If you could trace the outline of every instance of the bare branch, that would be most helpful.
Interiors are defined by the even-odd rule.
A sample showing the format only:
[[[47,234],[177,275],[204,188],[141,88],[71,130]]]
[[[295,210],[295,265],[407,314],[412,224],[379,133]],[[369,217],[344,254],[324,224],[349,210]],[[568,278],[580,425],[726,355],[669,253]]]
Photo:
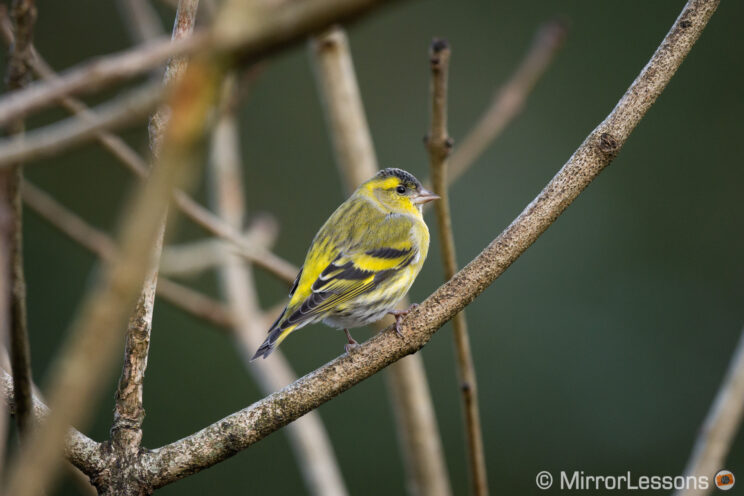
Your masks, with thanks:
[[[87,473],[92,473],[98,470],[102,463],[100,455],[100,444],[91,439],[75,429],[69,428],[67,432],[67,437],[65,445],[65,456],[74,466]],[[13,379],[4,369],[0,373],[0,383],[2,399],[9,408],[10,413],[16,415],[16,405],[13,399]],[[33,395],[33,415],[36,421],[41,421],[49,415],[49,408],[35,395]]]
[[[217,330],[221,330],[225,331],[234,325],[234,318],[231,311],[221,302],[191,288],[183,285],[161,276],[157,288],[157,295],[178,308],[206,322],[216,326]]]
[[[437,215],[438,229],[445,280],[452,278],[457,270],[455,246],[447,187],[447,172],[448,158],[453,146],[453,141],[448,134],[447,123],[447,93],[450,53],[450,48],[446,41],[435,39],[430,47],[431,85],[431,123],[426,142],[434,191],[440,198],[434,206]],[[474,494],[478,496],[488,495],[488,484],[478,400],[476,376],[465,315],[463,310],[454,316],[453,324],[455,347],[465,421],[471,480]]]
[[[369,130],[346,36],[342,28],[332,28],[321,35],[314,38],[311,44],[315,73],[323,102],[331,138],[334,148],[337,165],[349,193],[376,173],[378,166],[374,148]]]
[[[363,344],[352,354],[343,355],[277,392],[181,440],[144,454],[142,462],[152,476],[154,487],[160,487],[215,464],[237,453],[312,410],[397,360],[422,348],[438,329],[475,299],[491,284],[542,234],[606,166],[613,160],[634,129],[664,89],[700,35],[718,5],[719,0],[690,0],[650,60],[606,119],[595,128],[538,196],[531,202],[515,220],[474,259],[407,316],[402,323],[403,341],[392,331],[380,333]]]
[[[0,244],[0,250],[8,255],[0,269],[0,277],[9,281],[8,292],[0,294],[0,298],[9,297],[10,320],[9,333],[11,366],[14,380],[14,399],[17,411],[15,418],[20,434],[25,437],[28,432],[31,422],[32,397],[31,388],[32,381],[30,351],[27,324],[26,291],[23,256],[22,204],[20,190],[23,175],[22,164],[16,161],[6,170],[0,170]],[[14,43],[10,50],[7,71],[7,88],[12,91],[25,87],[31,79],[29,64],[33,35],[37,14],[36,6],[34,0],[12,0],[10,11],[10,16],[17,35]],[[22,120],[11,123],[10,131],[23,141],[25,127]]]
[[[203,41],[206,36],[203,32],[201,37],[192,37],[173,44],[170,39],[160,38],[134,48],[86,63],[79,67],[68,70],[55,79],[31,84],[27,89],[10,93],[0,100],[0,126],[12,120],[51,105],[64,96],[96,91],[124,80],[134,77],[159,65],[172,56],[194,51]]]
[[[312,43],[313,60],[317,79],[334,146],[337,165],[343,178],[346,190],[350,193],[379,170],[358,86],[347,38],[343,30],[339,28],[332,28],[314,39]],[[447,496],[451,493],[447,470],[422,357],[414,354],[390,368],[387,383],[396,419],[397,434],[406,463],[407,483],[410,493]],[[379,331],[391,324],[390,318],[374,324]],[[409,303],[407,299],[400,304],[407,309]]]
[[[226,18],[219,30],[195,32],[193,36],[171,43],[169,39],[159,38],[143,45],[83,64],[67,71],[54,81],[35,83],[25,90],[13,92],[0,99],[0,126],[36,110],[54,104],[60,97],[98,90],[147,71],[170,58],[189,55],[199,51],[203,53],[211,52],[215,59],[227,54],[236,55],[243,60],[255,60],[286,45],[297,42],[331,24],[352,19],[391,0],[306,0],[291,3],[281,8],[261,10],[258,14],[253,6],[238,0],[232,5],[227,5],[223,10],[233,18]],[[258,17],[262,22],[255,22]]]
[[[675,496],[703,496],[713,491],[713,482],[715,474],[725,467],[726,458],[733,443],[740,425],[744,411],[744,330],[743,330],[736,348],[733,352],[729,368],[698,435],[692,454],[685,472],[685,476],[706,477],[711,482],[706,489],[698,488],[677,491]]]
[[[164,35],[164,31],[158,14],[149,0],[117,0],[117,5],[121,14],[125,21],[125,25],[130,33],[131,39],[137,42],[146,42],[155,39]]]
[[[203,135],[206,119],[223,69],[203,59],[199,64],[191,64],[181,84],[176,84],[171,94],[172,124],[167,131],[163,155],[147,181],[130,202],[129,209],[123,217],[117,260],[105,265],[95,286],[91,289],[56,365],[51,371],[50,406],[54,413],[32,434],[10,473],[6,494],[29,496],[37,494],[47,487],[58,464],[66,426],[85,422],[92,411],[90,404],[96,399],[107,376],[104,372],[113,362],[116,349],[121,340],[124,324],[134,305],[150,265],[152,248],[161,230],[161,220],[174,186],[187,184],[192,177],[195,159],[193,155],[195,142]]]
[[[236,254],[224,251],[221,256],[222,264],[220,271],[222,289],[236,318],[235,332],[236,344],[244,358],[247,371],[251,374],[265,394],[269,394],[296,380],[297,376],[281,352],[277,350],[270,360],[250,363],[250,358],[265,338],[266,332],[250,267]],[[241,165],[237,120],[232,107],[227,105],[213,131],[211,161],[213,200],[215,208],[227,223],[237,230],[243,225],[245,216],[245,201],[242,189]],[[345,496],[347,492],[327,433],[317,412],[312,412],[288,426],[287,434],[309,492],[319,496]],[[226,85],[223,99],[230,100],[237,84],[233,76]]]
[[[7,347],[9,333],[9,329],[11,324],[10,311],[10,277],[8,277],[10,266],[10,250],[5,237],[0,237],[0,268],[1,266],[0,279],[0,341]],[[6,446],[8,435],[8,421],[10,417],[7,413],[5,403],[0,403],[0,442],[0,446]],[[0,208],[0,231],[4,231],[6,224],[12,221],[7,210]],[[0,466],[5,466],[5,449],[0,449]]]
[[[193,35],[199,0],[179,0],[172,32],[172,41],[176,42],[187,38]],[[157,158],[161,149],[164,132],[170,118],[170,108],[166,105],[161,105],[150,120],[149,127],[150,148],[153,154]],[[169,61],[166,67],[163,78],[163,86],[167,87],[184,75],[187,65],[187,59],[182,56],[174,56]]]
[[[494,94],[491,104],[451,155],[448,167],[448,184],[452,184],[472,165],[513,119],[521,113],[527,98],[554,58],[562,44],[566,34],[566,27],[561,21],[550,21],[541,26],[536,34],[531,47],[520,65],[508,81]]]
[[[289,284],[293,283],[299,270],[299,268],[265,248],[246,239],[241,233],[205,208],[198,204],[193,199],[177,190],[174,194],[175,200],[180,209],[186,213],[190,219],[212,234],[232,243],[239,251],[240,255],[270,273]]]
[[[89,224],[61,204],[49,195],[28,181],[24,181],[22,188],[23,199],[26,204],[47,222],[84,248],[105,261],[112,262],[117,258],[115,243],[107,234]],[[161,277],[157,289],[158,295],[176,307],[199,318],[219,327],[230,327],[232,323],[232,318],[229,311],[220,303],[192,289]]]
[[[174,196],[175,203],[185,215],[208,232],[233,243],[241,251],[241,255],[263,269],[291,285],[299,269],[268,250],[257,247],[238,232],[182,191],[175,191]],[[144,160],[122,139],[101,129],[95,139],[140,178],[147,178],[148,168]],[[87,119],[93,127],[95,123],[91,120],[95,117],[82,102],[70,97],[63,97],[60,102],[63,106],[75,114]],[[34,49],[33,69],[40,76],[46,79],[52,79],[58,77],[51,68]],[[8,23],[0,19],[0,31],[8,43],[12,43],[13,39]]]
[[[406,471],[406,492],[412,496],[423,495],[439,495],[444,496],[452,494],[444,453],[423,360],[418,354],[411,354],[389,365],[384,378],[394,415],[398,440]],[[386,325],[393,321],[386,319],[376,325],[376,329],[385,329]],[[407,299],[398,308],[407,308],[409,303]]]
[[[28,161],[51,156],[77,145],[83,144],[97,137],[102,131],[120,128],[144,119],[161,100],[163,93],[162,87],[155,83],[146,83],[141,87],[100,105],[85,118],[73,117],[27,132],[24,137],[8,138],[0,140],[0,169],[20,161]]]
[[[116,393],[113,423],[111,429],[111,441],[115,450],[119,450],[122,457],[133,458],[138,454],[142,436],[142,424],[145,414],[143,406],[143,385],[149,351],[153,314],[158,281],[158,270],[167,220],[167,209],[165,209],[160,220],[160,232],[152,248],[150,267],[134,311],[130,318],[125,342],[124,363]],[[198,0],[180,0],[175,18],[172,37],[174,41],[188,37],[192,34],[198,7]],[[149,133],[150,148],[155,158],[159,156],[171,112],[169,107],[161,105],[150,120]],[[168,87],[182,77],[187,67],[186,60],[177,57],[170,60],[166,68],[163,79],[163,86]]]
[[[81,470],[68,460],[65,465],[65,469],[70,477],[71,476],[83,495],[96,496],[98,493],[92,485],[88,476],[84,474]],[[44,399],[41,394],[40,390],[36,384],[32,382],[31,386],[33,402],[44,409],[38,408],[33,412],[41,410],[49,413],[44,404]],[[9,352],[4,348],[0,348],[0,366],[6,375],[11,369]],[[0,393],[2,408],[9,410],[9,417],[16,414],[12,408],[5,408],[14,405],[12,396],[7,397]],[[102,463],[99,454],[95,452],[101,445],[90,440],[93,446],[89,453],[90,458],[94,464],[100,465]],[[83,440],[88,438],[74,429],[71,429],[71,436],[82,436]],[[3,387],[2,391],[9,394],[12,392]],[[32,411],[36,421],[40,420]],[[12,376],[8,376],[8,380],[12,382]],[[80,455],[71,455],[75,456],[79,458]]]
[[[187,277],[221,266],[223,262],[223,257],[226,252],[240,255],[240,251],[232,244],[218,238],[208,238],[177,245],[171,244],[165,247],[161,260],[160,274]],[[279,231],[279,224],[271,214],[262,213],[253,217],[250,224],[241,235],[252,245],[261,246],[268,249],[275,244]]]

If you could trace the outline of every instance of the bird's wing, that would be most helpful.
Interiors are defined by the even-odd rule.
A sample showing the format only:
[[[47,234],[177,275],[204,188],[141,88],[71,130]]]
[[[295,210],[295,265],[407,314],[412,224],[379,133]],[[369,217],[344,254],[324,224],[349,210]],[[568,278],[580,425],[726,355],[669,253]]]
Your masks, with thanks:
[[[373,290],[383,281],[404,268],[416,257],[418,248],[412,241],[411,232],[414,221],[407,216],[359,215],[359,222],[350,222],[346,219],[334,219],[335,213],[329,221],[336,220],[335,241],[338,245],[330,261],[324,260],[321,253],[327,256],[326,240],[333,239],[324,232],[326,226],[320,231],[308,255],[298,287],[291,300],[281,326],[285,328],[298,325],[326,312],[358,296]],[[341,224],[347,226],[338,237],[338,229]],[[361,219],[372,219],[373,225]],[[360,212],[368,214],[376,212]]]

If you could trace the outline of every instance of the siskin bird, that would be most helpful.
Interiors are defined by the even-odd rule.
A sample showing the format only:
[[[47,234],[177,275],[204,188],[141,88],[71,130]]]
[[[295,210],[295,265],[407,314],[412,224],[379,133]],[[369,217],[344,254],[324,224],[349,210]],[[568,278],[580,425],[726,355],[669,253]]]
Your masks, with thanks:
[[[419,273],[428,253],[430,236],[422,215],[422,204],[440,198],[424,188],[414,176],[401,169],[389,168],[383,170],[359,187],[330,217],[315,236],[289,295],[290,300],[281,315],[268,331],[269,335],[252,358],[267,357],[290,333],[309,324],[322,321],[329,326],[344,329],[348,341],[346,351],[357,345],[347,329],[372,323],[390,313],[396,316],[395,330],[399,333],[399,319],[408,311],[393,311],[395,304],[405,296]]]

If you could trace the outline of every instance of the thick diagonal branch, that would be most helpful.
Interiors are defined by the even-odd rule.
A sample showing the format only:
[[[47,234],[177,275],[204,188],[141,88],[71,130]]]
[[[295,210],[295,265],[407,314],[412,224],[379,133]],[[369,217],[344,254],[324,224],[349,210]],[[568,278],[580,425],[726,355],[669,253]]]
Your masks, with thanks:
[[[333,144],[338,168],[342,175],[347,192],[353,191],[357,186],[376,174],[378,167],[371,136],[364,111],[346,35],[341,28],[333,28],[315,38],[312,43],[313,60]],[[424,494],[432,496],[445,496],[451,493],[446,464],[422,357],[417,354],[395,364],[389,371],[386,382],[396,418],[397,432],[406,465],[408,490],[412,494]],[[383,329],[392,323],[387,319],[375,325],[379,329]]]
[[[145,454],[142,461],[152,475],[154,487],[160,487],[220,462],[255,443],[401,358],[422,348],[438,329],[480,295],[539,237],[616,156],[640,121],[664,89],[700,35],[719,4],[719,0],[690,0],[650,60],[608,116],[595,128],[538,196],[531,202],[515,220],[474,259],[407,316],[401,325],[405,340],[401,340],[393,330],[378,334],[362,345],[351,355],[343,355],[277,392],[183,439]]]
[[[434,39],[429,52],[431,72],[431,120],[426,142],[429,158],[431,175],[434,191],[440,198],[434,205],[437,218],[439,239],[445,278],[450,279],[456,274],[457,267],[454,238],[447,186],[447,174],[448,158],[453,147],[453,141],[448,134],[447,111],[449,63],[451,51],[446,40]],[[471,479],[474,494],[478,496],[488,495],[488,484],[479,408],[476,376],[464,310],[453,317],[454,341],[465,422]]]

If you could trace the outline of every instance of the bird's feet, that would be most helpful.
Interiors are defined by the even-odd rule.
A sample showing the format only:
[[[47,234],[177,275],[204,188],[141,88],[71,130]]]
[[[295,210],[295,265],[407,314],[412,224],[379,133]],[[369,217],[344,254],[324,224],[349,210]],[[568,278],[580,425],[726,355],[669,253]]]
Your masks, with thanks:
[[[396,333],[399,337],[404,338],[400,327],[401,325],[401,321],[406,315],[419,306],[419,303],[412,303],[407,309],[403,310],[393,310],[387,313],[394,316],[395,320],[394,329]]]
[[[349,354],[358,347],[359,347],[359,343],[353,339],[353,338],[349,332],[348,329],[344,329],[347,339],[347,343],[345,346],[345,351]]]

